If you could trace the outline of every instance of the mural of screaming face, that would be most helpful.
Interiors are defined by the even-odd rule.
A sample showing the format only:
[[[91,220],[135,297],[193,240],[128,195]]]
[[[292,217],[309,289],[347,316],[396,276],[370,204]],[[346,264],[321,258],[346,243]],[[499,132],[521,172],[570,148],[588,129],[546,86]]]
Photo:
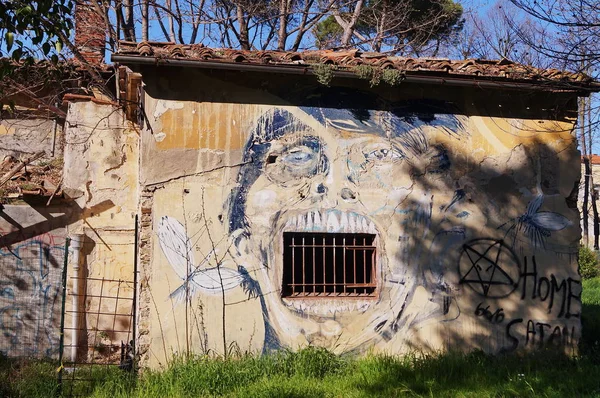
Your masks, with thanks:
[[[434,196],[414,183],[425,174],[442,179],[450,167],[450,159],[442,144],[430,144],[430,135],[441,134],[456,140],[467,134],[462,125],[462,118],[449,113],[446,106],[414,102],[410,104],[400,104],[387,110],[360,110],[329,108],[320,106],[275,108],[262,115],[257,122],[245,149],[245,160],[227,206],[229,232],[235,239],[240,273],[246,275],[245,287],[255,286],[248,294],[260,297],[265,325],[265,350],[282,347],[297,348],[309,344],[326,347],[338,352],[361,351],[390,342],[394,336],[430,319],[452,316],[447,299],[432,300],[432,291],[446,291],[442,268],[419,260],[430,226]],[[292,298],[282,296],[284,236],[285,232],[367,234],[375,234],[377,298],[366,298],[341,296]],[[434,243],[448,245],[464,240],[464,231],[459,227],[447,227]],[[451,207],[462,198],[459,189],[447,208]],[[418,307],[409,305],[415,300],[420,301]]]
[[[184,103],[160,122],[169,126],[180,120],[187,127],[169,147],[148,149],[166,158],[172,154],[198,155],[196,174],[188,174],[188,161],[178,169],[181,175],[155,191],[152,201],[158,244],[153,246],[156,262],[152,264],[153,296],[157,298],[151,321],[163,324],[151,330],[152,353],[182,350],[180,340],[197,350],[224,352],[235,342],[243,351],[296,349],[309,345],[325,347],[338,353],[374,351],[398,354],[412,350],[437,350],[451,347],[499,352],[534,346],[550,339],[570,348],[579,339],[580,283],[577,271],[577,214],[566,201],[578,176],[563,166],[579,158],[569,123],[489,117],[469,109],[464,114],[448,102],[417,100],[389,103],[380,97],[332,88],[308,95],[293,105]],[[339,240],[367,236],[370,242],[342,249]],[[522,125],[543,123],[553,124],[534,137]],[[360,250],[372,259],[351,263],[343,256]],[[339,276],[353,266],[365,269],[364,278]],[[535,330],[552,327],[552,332]]]
[[[415,330],[429,323],[455,319],[460,314],[445,275],[447,268],[444,258],[430,255],[459,248],[465,239],[464,222],[473,210],[465,210],[464,192],[454,186],[455,177],[450,177],[452,163],[442,140],[460,141],[469,135],[464,127],[466,117],[456,115],[447,103],[413,101],[386,106],[378,105],[375,110],[325,106],[317,103],[302,107],[275,107],[266,111],[253,123],[236,183],[225,206],[223,220],[231,243],[227,250],[232,257],[213,265],[214,251],[207,253],[198,262],[186,228],[176,219],[166,215],[160,219],[157,233],[161,250],[183,283],[170,294],[179,302],[187,293],[218,294],[241,287],[249,298],[259,301],[264,324],[264,352],[284,347],[295,349],[309,344],[328,348],[338,352],[360,352],[376,347],[397,352],[412,348],[405,344]],[[329,295],[291,298],[281,292],[284,281],[284,238],[285,233],[366,234],[374,235],[376,287],[372,297]],[[440,201],[440,187],[449,194]],[[437,192],[436,207],[433,192]]]

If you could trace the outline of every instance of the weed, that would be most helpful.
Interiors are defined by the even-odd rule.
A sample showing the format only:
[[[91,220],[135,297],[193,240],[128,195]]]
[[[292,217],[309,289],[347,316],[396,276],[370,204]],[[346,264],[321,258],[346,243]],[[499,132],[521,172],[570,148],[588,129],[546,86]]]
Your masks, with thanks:
[[[587,279],[596,277],[600,275],[600,270],[598,258],[594,252],[586,246],[582,245],[579,249],[578,262],[581,276],[583,279]]]
[[[334,76],[335,70],[337,70],[337,66],[329,64],[312,64],[313,69],[313,73],[316,75],[318,82],[328,87],[329,87],[332,80]]]

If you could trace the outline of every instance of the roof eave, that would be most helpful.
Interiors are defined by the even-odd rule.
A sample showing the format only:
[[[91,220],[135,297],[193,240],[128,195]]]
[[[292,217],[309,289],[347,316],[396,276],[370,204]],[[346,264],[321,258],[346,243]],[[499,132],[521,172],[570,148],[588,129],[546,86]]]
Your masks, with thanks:
[[[491,76],[452,76],[448,75],[440,76],[433,75],[430,71],[425,74],[412,71],[401,71],[404,75],[402,82],[415,83],[495,89],[533,90],[560,92],[574,92],[586,96],[593,92],[600,92],[600,83],[582,83],[547,80],[515,80]],[[196,60],[132,55],[114,54],[111,57],[112,62],[128,65],[174,66],[195,68],[239,71],[292,74],[301,75],[317,75],[310,64],[287,65],[275,64],[266,65],[262,64],[238,63],[201,60]],[[358,75],[348,70],[333,70],[334,77],[354,78],[359,79]]]

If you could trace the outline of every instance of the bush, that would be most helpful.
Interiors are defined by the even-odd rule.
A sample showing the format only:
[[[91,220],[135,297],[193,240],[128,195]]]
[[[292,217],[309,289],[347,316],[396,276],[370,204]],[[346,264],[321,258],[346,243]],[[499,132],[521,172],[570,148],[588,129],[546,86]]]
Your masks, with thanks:
[[[580,246],[579,251],[578,259],[580,274],[583,279],[588,279],[596,277],[600,275],[600,270],[598,258],[594,252],[586,246]]]

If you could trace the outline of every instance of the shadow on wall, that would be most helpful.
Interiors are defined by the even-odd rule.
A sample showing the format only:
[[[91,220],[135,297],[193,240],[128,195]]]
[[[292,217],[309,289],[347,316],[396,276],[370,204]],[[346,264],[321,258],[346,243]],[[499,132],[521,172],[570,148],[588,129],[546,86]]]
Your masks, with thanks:
[[[46,207],[44,203],[39,203],[34,200],[27,206],[12,206],[11,211],[7,213],[6,208],[0,208],[0,216],[11,228],[7,231],[2,231],[0,238],[0,353],[12,357],[57,357],[59,352],[60,321],[62,306],[62,273],[65,257],[65,227],[92,214],[105,211],[113,206],[112,202],[107,201],[88,209],[81,209],[74,204]],[[25,217],[24,228],[17,220],[19,215],[30,215],[33,208],[36,220],[43,218],[43,221],[30,223],[31,218]]]
[[[576,260],[579,236],[576,202],[579,173],[564,166],[577,162],[576,142],[570,134],[571,124],[552,122],[565,116],[550,117],[545,126],[534,121],[509,118],[481,120],[452,103],[436,100],[384,101],[370,94],[324,89],[291,106],[271,108],[254,123],[235,184],[223,189],[232,191],[217,218],[205,208],[213,206],[214,198],[204,194],[211,187],[202,176],[172,183],[172,188],[196,200],[187,200],[182,220],[170,214],[157,214],[155,228],[162,255],[157,261],[170,267],[179,280],[167,297],[153,297],[153,281],[148,286],[157,317],[167,324],[178,313],[174,334],[197,351],[209,345],[223,354],[234,344],[246,345],[228,317],[239,320],[247,305],[259,306],[264,330],[262,351],[315,345],[341,352],[365,352],[372,349],[391,353],[452,348],[498,353],[551,345],[574,353],[580,338],[581,286]],[[289,234],[311,239],[321,235],[374,236],[376,254],[370,281],[365,275],[360,284],[374,286],[376,290],[357,290],[358,284],[336,271],[321,278],[316,271],[347,251],[321,249],[325,260],[317,260],[315,240],[284,246]],[[222,308],[212,326],[203,324],[202,304],[211,296],[222,296]],[[162,341],[154,347],[168,360],[168,352],[180,352],[168,330],[161,325]],[[303,259],[290,272],[291,257]],[[194,225],[187,217],[195,211],[199,222]],[[164,301],[169,309],[160,313]]]

